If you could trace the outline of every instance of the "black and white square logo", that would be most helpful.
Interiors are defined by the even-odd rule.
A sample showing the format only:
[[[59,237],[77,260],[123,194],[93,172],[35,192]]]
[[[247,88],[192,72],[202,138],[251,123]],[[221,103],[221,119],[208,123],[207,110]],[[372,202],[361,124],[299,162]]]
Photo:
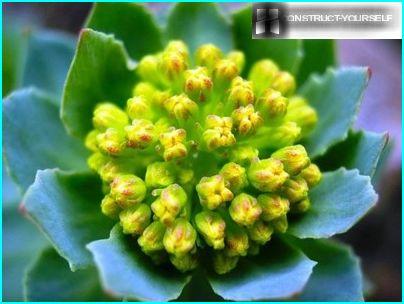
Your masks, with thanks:
[[[286,29],[286,22],[284,16],[284,9],[282,5],[278,3],[256,3],[253,5],[252,24],[252,34],[253,38],[274,38],[281,37],[285,33]]]

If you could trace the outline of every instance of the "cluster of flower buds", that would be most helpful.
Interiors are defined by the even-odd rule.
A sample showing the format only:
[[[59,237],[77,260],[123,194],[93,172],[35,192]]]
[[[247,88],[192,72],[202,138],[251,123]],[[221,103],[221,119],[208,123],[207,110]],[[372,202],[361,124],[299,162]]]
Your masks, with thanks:
[[[161,53],[146,56],[138,63],[137,72],[141,81],[135,84],[132,97],[128,99],[124,110],[106,101],[97,105],[93,113],[93,129],[86,138],[85,145],[92,153],[87,163],[102,179],[105,196],[101,203],[102,213],[120,222],[123,233],[132,235],[144,253],[156,263],[171,263],[183,273],[197,267],[201,252],[206,250],[216,272],[222,274],[231,271],[243,256],[259,254],[260,247],[268,243],[274,233],[284,233],[288,227],[288,217],[292,213],[303,213],[310,207],[309,190],[320,182],[322,172],[310,160],[304,147],[297,143],[313,130],[317,120],[316,112],[303,97],[294,95],[296,84],[293,76],[267,58],[252,65],[246,80],[241,75],[245,60],[243,52],[235,51],[225,54],[216,45],[208,44],[200,46],[192,57],[186,45],[180,41],[171,41]]]

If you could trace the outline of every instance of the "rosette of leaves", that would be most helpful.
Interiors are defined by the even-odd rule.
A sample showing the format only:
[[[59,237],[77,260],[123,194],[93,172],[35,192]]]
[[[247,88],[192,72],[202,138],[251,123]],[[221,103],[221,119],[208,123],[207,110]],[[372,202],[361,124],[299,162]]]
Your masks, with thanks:
[[[21,208],[47,238],[49,246],[44,248],[26,270],[24,280],[25,297],[29,300],[102,300],[119,299],[159,301],[224,299],[229,300],[273,300],[277,299],[363,301],[362,276],[358,258],[348,246],[330,238],[348,230],[376,204],[377,196],[372,185],[372,178],[387,139],[387,135],[351,130],[370,75],[368,67],[336,67],[333,41],[251,40],[251,7],[224,16],[214,4],[180,4],[173,5],[168,17],[155,16],[146,8],[137,4],[96,4],[81,31],[61,96],[60,82],[51,82],[65,76],[67,68],[50,63],[62,63],[71,59],[71,52],[62,53],[64,47],[70,50],[70,44],[55,50],[54,37],[39,42],[36,56],[26,62],[25,71],[35,71],[35,78],[22,84],[35,85],[14,90],[3,102],[4,131],[4,147],[7,170],[23,196]],[[144,175],[135,182],[137,191],[142,197],[131,195],[124,183],[136,170],[106,184],[86,164],[89,153],[84,146],[86,136],[92,130],[95,112],[100,103],[107,101],[110,107],[123,109],[145,77],[140,70],[144,56],[164,52],[168,41],[182,41],[188,46],[190,59],[201,45],[216,45],[225,55],[236,49],[244,55],[244,68],[237,71],[241,79],[249,77],[256,62],[269,59],[276,63],[283,75],[293,75],[297,88],[296,94],[308,101],[308,107],[316,113],[316,125],[304,136],[297,136],[289,143],[275,148],[266,146],[258,131],[243,139],[248,146],[264,143],[259,155],[269,155],[283,146],[300,145],[307,153],[306,167],[311,162],[318,165],[322,173],[321,182],[310,190],[305,197],[310,203],[310,208],[297,216],[287,216],[288,229],[275,229],[271,238],[253,257],[246,253],[231,270],[221,275],[215,272],[210,261],[216,243],[205,237],[203,229],[199,229],[194,245],[202,248],[198,266],[179,271],[168,263],[157,265],[142,250],[133,236],[125,234],[125,227],[104,215],[99,205],[108,192],[115,193],[114,200],[124,204],[128,202],[115,194],[129,194],[131,203],[153,193],[142,184]],[[192,211],[207,197],[203,192],[213,185],[209,177],[222,166],[207,161],[193,164],[198,178],[194,184],[179,186],[186,189],[190,210],[179,217],[193,227],[199,226]],[[184,156],[180,131],[165,145],[167,136],[160,137],[160,147],[154,152],[142,150],[132,159],[135,167],[146,167],[158,157],[168,161]],[[116,158],[121,151],[115,144],[122,134],[98,134],[98,149],[102,146],[109,157]],[[169,218],[163,219],[158,210],[164,192],[172,198],[166,189],[152,192],[161,197],[159,202],[151,202],[155,222],[167,224],[166,229],[174,230]],[[249,230],[251,222],[244,215],[229,208],[229,213],[222,214],[231,223],[237,222]],[[234,202],[234,184],[229,181],[220,187],[221,195]],[[173,114],[185,119],[183,107],[176,111],[171,108],[181,101],[163,103]],[[208,131],[205,154],[214,155],[217,144],[208,145],[214,133]],[[294,176],[298,173],[289,168],[277,151],[272,155],[285,166],[285,174]],[[199,129],[185,120],[180,121],[184,130],[197,133]],[[183,145],[191,155],[198,146],[189,141]],[[254,176],[247,179],[257,191],[272,192],[255,184]],[[172,263],[177,267],[187,263],[189,256],[180,255],[180,260]],[[217,120],[206,124],[216,130]],[[256,233],[247,234],[250,239],[259,239]],[[189,245],[183,252],[195,253]],[[241,202],[250,202],[257,203],[253,197]],[[227,155],[225,149],[214,156]],[[186,158],[176,168],[187,165]],[[185,172],[179,180],[189,180]],[[181,50],[182,44],[176,44],[176,52]],[[180,84],[172,90],[183,90]],[[56,59],[48,54],[58,54]],[[163,75],[148,74],[158,78]],[[202,65],[209,69],[209,62]]]

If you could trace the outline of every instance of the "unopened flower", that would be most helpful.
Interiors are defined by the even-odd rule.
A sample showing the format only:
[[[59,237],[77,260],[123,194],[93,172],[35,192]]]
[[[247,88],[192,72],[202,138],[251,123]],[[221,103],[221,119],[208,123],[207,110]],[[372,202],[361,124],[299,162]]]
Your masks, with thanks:
[[[309,188],[311,188],[315,186],[320,182],[322,175],[320,170],[317,165],[313,164],[310,164],[310,165],[301,171],[299,175],[301,177],[305,180]]]
[[[294,77],[289,73],[285,71],[279,71],[276,75],[274,79],[272,84],[272,88],[280,92],[285,96],[289,96],[294,93],[295,89],[296,89],[296,85]]]
[[[163,188],[169,186],[175,182],[175,171],[171,163],[163,162],[155,162],[148,165],[146,172],[145,179],[146,186],[154,189],[157,188]]]
[[[146,186],[143,180],[138,177],[134,175],[126,174],[116,176],[111,184],[111,195],[119,205],[123,208],[131,207],[141,202],[145,198],[146,192]]]
[[[182,119],[186,120],[187,119],[198,111],[198,107],[196,103],[190,99],[187,95],[183,94],[179,95],[175,95],[167,99],[164,103],[164,105],[169,114],[177,119]]]
[[[111,218],[116,219],[117,219],[122,209],[121,208],[116,202],[114,198],[110,195],[106,195],[103,199],[101,203],[101,207],[102,213]]]
[[[223,251],[218,251],[213,254],[213,266],[216,273],[220,274],[224,274],[229,272],[236,267],[239,260],[239,256],[229,256]]]
[[[169,227],[165,233],[163,241],[164,247],[167,251],[169,253],[180,257],[187,254],[191,252],[195,245],[196,237],[196,232],[192,225],[185,219],[180,218],[175,221],[171,227]]]
[[[173,184],[162,190],[160,195],[151,205],[152,210],[157,218],[166,225],[169,225],[175,221],[176,217],[181,215],[181,212],[184,212],[184,208],[187,202],[187,195],[181,186],[177,184]]]
[[[288,199],[292,204],[296,202],[300,201],[306,198],[309,190],[306,181],[301,177],[294,177],[287,179],[282,188],[282,192]]]
[[[225,164],[219,172],[219,174],[223,177],[229,188],[233,193],[239,193],[242,189],[248,185],[248,182],[246,173],[246,169],[240,165],[239,165],[235,163],[232,162]]]
[[[245,57],[243,53],[244,52],[236,51],[232,51],[227,54],[226,59],[227,59],[233,62],[237,67],[240,72],[243,70],[245,63]]]
[[[266,89],[271,87],[273,81],[279,70],[278,66],[272,61],[268,59],[264,59],[255,63],[252,67],[248,76],[248,79],[253,82],[255,92],[257,96],[261,96],[261,95]]]
[[[111,155],[119,155],[125,150],[126,146],[126,142],[125,133],[123,130],[114,128],[108,128],[106,131],[97,135],[97,145],[100,150],[105,153]]]
[[[126,109],[128,116],[132,119],[145,119],[149,120],[153,119],[154,114],[148,101],[145,96],[135,96],[129,99],[128,98]]]
[[[127,234],[134,234],[138,235],[142,234],[145,228],[149,225],[151,218],[151,212],[150,207],[146,204],[143,203],[126,209],[119,214],[120,222],[123,228],[123,232]]]
[[[234,124],[237,130],[240,135],[245,135],[255,133],[258,128],[263,124],[263,120],[259,112],[256,112],[253,105],[251,104],[245,106],[241,106],[233,111],[232,116]]]
[[[273,232],[273,228],[270,223],[260,220],[255,222],[252,226],[248,227],[248,234],[251,239],[252,240],[261,245],[265,244],[269,241],[271,237]]]
[[[197,65],[200,66],[205,66],[208,70],[212,71],[216,65],[223,56],[222,51],[216,46],[212,44],[204,44],[197,49],[195,59]]]
[[[138,239],[138,243],[142,249],[145,253],[149,253],[159,251],[164,249],[163,239],[166,231],[166,227],[162,223],[158,221],[155,221],[149,225],[143,232],[141,236]]]
[[[173,159],[182,158],[187,155],[187,149],[184,143],[186,136],[186,131],[183,129],[173,129],[169,131],[161,134],[159,139],[164,149],[163,155],[165,160],[168,161]]]
[[[302,145],[293,145],[295,146],[290,146],[282,148],[278,150],[271,155],[272,158],[280,160],[282,163],[286,172],[292,176],[299,174],[303,169],[310,165],[310,160],[305,149]]]
[[[157,136],[154,124],[150,121],[145,119],[135,119],[132,121],[132,125],[125,127],[126,136],[127,140],[126,144],[128,147],[135,148],[143,149],[149,146],[157,141]]]
[[[274,158],[269,158],[267,159],[259,160],[252,162],[247,172],[248,178],[251,184],[257,189],[264,192],[273,192],[279,190],[284,183],[287,179],[289,175],[284,171],[284,167],[281,161]]]
[[[246,106],[254,103],[254,95],[252,87],[252,82],[247,81],[240,77],[236,77],[232,80],[229,93],[228,102],[234,105],[235,109],[241,106]]]
[[[249,245],[249,238],[246,230],[240,226],[232,224],[226,230],[226,235],[225,242],[226,246],[224,251],[227,256],[231,257],[242,256],[246,256],[248,251]]]
[[[257,201],[257,199],[245,193],[241,193],[234,198],[229,208],[229,212],[232,219],[237,223],[241,225],[248,226],[253,225],[255,221],[257,221],[263,211]]]
[[[284,97],[280,92],[273,89],[269,87],[258,100],[258,104],[257,107],[260,111],[264,117],[268,119],[270,123],[275,123],[281,119],[286,115],[288,107],[289,102],[288,98]]]
[[[291,212],[294,213],[303,213],[310,209],[311,203],[309,199],[310,198],[304,198],[304,199],[298,202],[294,203],[291,207]]]
[[[203,134],[203,138],[209,150],[216,149],[222,147],[227,147],[235,144],[236,140],[232,133],[232,129],[233,123],[231,117],[220,117],[216,115],[209,115],[206,119],[206,130]]]
[[[315,127],[318,120],[317,113],[313,107],[311,107],[305,99],[299,96],[294,96],[289,99],[289,105],[287,109],[287,113],[284,120],[292,121],[296,123],[301,129],[301,136],[304,137],[308,135]]]
[[[170,260],[171,262],[179,271],[184,272],[190,271],[194,269],[198,266],[198,258],[196,254],[188,253],[187,254],[179,256],[175,255],[170,255]]]
[[[224,203],[233,199],[233,193],[226,187],[224,177],[220,175],[216,175],[209,177],[203,177],[200,181],[196,186],[196,190],[198,194],[201,204],[205,207],[211,210],[215,209],[224,204]]]
[[[276,231],[280,233],[284,233],[287,231],[288,227],[288,222],[287,215],[283,215],[273,220],[271,223],[275,230]]]
[[[128,124],[128,117],[126,113],[114,104],[108,103],[100,103],[95,109],[93,115],[93,126],[101,132],[105,131],[109,128],[115,128],[119,129],[123,127]]]
[[[224,239],[225,235],[226,223],[218,213],[211,211],[202,211],[195,216],[195,221],[197,229],[201,233],[205,240],[207,244],[215,249],[224,249]]]
[[[270,221],[281,216],[286,215],[290,208],[290,204],[288,200],[276,194],[263,194],[258,196],[257,200],[262,210],[262,219],[266,221]]]

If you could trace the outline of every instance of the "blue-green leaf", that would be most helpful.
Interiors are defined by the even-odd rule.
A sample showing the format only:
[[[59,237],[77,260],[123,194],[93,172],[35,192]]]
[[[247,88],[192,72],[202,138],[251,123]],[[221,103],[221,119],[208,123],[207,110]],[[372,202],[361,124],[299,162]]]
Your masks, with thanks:
[[[145,255],[136,244],[136,240],[123,234],[119,225],[116,225],[112,231],[109,239],[94,241],[87,246],[92,253],[99,270],[104,289],[119,297],[136,300],[159,301],[166,301],[175,299],[180,295],[183,288],[190,281],[190,276],[185,274],[181,274],[173,268],[166,268],[154,265],[150,258]]]
[[[317,73],[321,74],[325,72],[328,67],[335,66],[337,61],[336,54],[336,44],[334,40],[326,39],[306,39],[302,40],[304,56],[300,66],[299,71],[297,75],[297,84],[303,84],[309,76],[313,73]]]
[[[230,273],[223,275],[218,275],[213,273],[209,273],[209,280],[214,291],[225,299],[237,301],[253,301],[288,298],[299,292],[303,289],[311,274],[313,268],[316,263],[308,258],[300,251],[288,245],[279,239],[275,238],[266,247],[261,249],[261,254],[256,257],[249,257],[241,259],[238,266]]]
[[[129,59],[122,42],[115,40],[112,35],[108,35],[89,29],[85,29],[81,31],[76,53],[68,74],[63,94],[62,109],[62,119],[69,133],[75,136],[82,137],[92,128],[91,118],[94,107],[98,102],[109,101],[117,104],[123,106],[132,94],[132,90],[136,77],[134,70],[135,64]]]
[[[27,270],[24,282],[24,287],[26,300],[35,302],[40,301],[105,301],[110,299],[103,291],[100,285],[98,275],[95,267],[72,272],[66,263],[53,248],[44,248],[40,253],[35,261]]]
[[[59,112],[57,101],[45,93],[34,88],[29,88],[16,91],[7,97],[3,103],[3,115],[4,139],[3,146],[7,163],[11,176],[17,184],[23,193],[33,181],[37,170],[39,169],[54,168],[81,170],[86,168],[86,153],[82,143],[76,139],[71,138],[67,135],[59,118]]]
[[[162,35],[159,28],[156,24],[152,15],[149,10],[139,3],[95,3],[84,27],[86,27],[109,34],[114,34],[116,39],[122,40],[130,56],[135,59],[139,59],[145,55],[159,51],[163,47],[162,40]]]
[[[324,173],[322,182],[310,191],[311,208],[307,212],[291,221],[288,233],[300,238],[327,238],[333,235],[345,232],[350,228],[358,221],[376,204],[378,197],[371,184],[369,177],[360,175],[358,170],[347,170],[342,168],[336,171]]]
[[[32,219],[46,235],[54,246],[58,253],[68,261],[72,270],[89,267],[93,262],[90,252],[85,248],[86,244],[90,242],[107,236],[112,226],[112,222],[101,213],[100,208],[100,203],[102,198],[101,183],[99,179],[94,175],[87,173],[68,173],[56,169],[50,170],[38,171],[34,184],[29,188],[23,200],[27,211],[29,215]]]
[[[224,51],[228,51],[232,49],[232,40],[230,24],[220,12],[216,3],[178,3],[173,8],[168,19],[167,28],[167,37],[170,39],[180,39],[187,43],[191,51],[193,51],[202,44],[207,43],[211,43],[215,44]]]
[[[312,274],[304,290],[297,298],[302,301],[363,301],[362,282],[362,275],[360,267],[360,262],[357,256],[356,257],[351,248],[338,242],[330,240],[319,240],[307,239],[303,240],[295,239],[294,242],[309,258],[317,262]]]
[[[337,143],[346,139],[350,128],[354,123],[362,98],[363,94],[368,82],[370,73],[368,68],[364,67],[347,67],[349,68],[329,69],[323,76],[314,75],[310,77],[300,90],[299,94],[303,95],[317,111],[319,120],[314,130],[306,141],[305,146],[312,158],[318,156],[322,155],[332,146]]]
[[[376,133],[365,131],[350,131],[347,139],[330,148],[328,152],[323,156],[319,158],[316,162],[324,170],[330,171],[342,167],[349,169],[358,169],[361,175],[367,175],[372,177],[374,174],[381,155],[388,141],[388,133]]]
[[[269,58],[273,60],[283,69],[295,74],[297,73],[300,63],[303,57],[302,44],[301,40],[289,39],[252,39],[252,10],[251,6],[248,6],[234,13],[233,18],[233,38],[235,42],[235,47],[245,53],[247,61],[246,62],[246,72],[255,61],[265,58]]]
[[[17,195],[10,200],[10,194],[6,194],[10,189],[5,182],[10,186],[11,182],[7,176],[3,174],[3,208],[2,212],[3,220],[3,246],[2,250],[3,276],[3,292],[2,296],[4,301],[23,301],[23,286],[22,282],[25,269],[31,261],[34,254],[46,245],[46,240],[35,228],[32,223],[23,216],[23,209],[18,209],[19,200]]]
[[[33,31],[28,40],[25,63],[22,82],[22,87],[31,86],[35,86],[48,92],[54,95],[59,105],[64,82],[70,63],[74,55],[75,39],[70,35],[60,31],[41,30],[39,31]]]

